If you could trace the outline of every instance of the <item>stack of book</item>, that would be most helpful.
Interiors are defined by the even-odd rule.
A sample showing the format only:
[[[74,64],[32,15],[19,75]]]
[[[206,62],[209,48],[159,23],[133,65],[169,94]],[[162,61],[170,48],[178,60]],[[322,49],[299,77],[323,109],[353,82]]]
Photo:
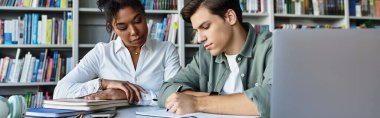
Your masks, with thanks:
[[[76,99],[55,99],[51,100],[45,100],[43,104],[43,108],[58,109],[76,110],[85,111],[92,111],[110,108],[121,107],[129,106],[129,104],[127,100],[94,100]]]
[[[26,116],[29,117],[66,117],[77,116],[85,114],[101,112],[106,111],[115,111],[117,106],[118,107],[122,107],[129,106],[129,104],[127,100],[95,100],[75,99],[55,99],[51,100],[45,100],[43,104],[43,109],[42,107],[38,108],[30,108],[26,110]],[[91,115],[94,116],[95,114]]]

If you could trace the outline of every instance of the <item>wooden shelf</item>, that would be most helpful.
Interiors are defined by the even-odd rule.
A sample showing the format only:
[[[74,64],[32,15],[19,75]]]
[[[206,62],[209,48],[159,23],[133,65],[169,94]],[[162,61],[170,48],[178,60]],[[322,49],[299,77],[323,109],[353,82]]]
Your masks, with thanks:
[[[312,19],[316,18],[323,19],[344,19],[344,15],[321,15],[317,16],[313,15],[302,15],[286,14],[275,14],[274,17],[281,18],[301,18]]]
[[[37,48],[35,49],[44,48],[72,48],[72,46],[70,45],[15,45],[11,44],[7,45],[8,44],[2,44],[4,45],[0,45],[0,48]]]
[[[9,87],[24,86],[53,86],[57,84],[57,82],[34,82],[30,83],[0,83],[0,87]]]
[[[36,8],[32,7],[12,7],[0,6],[0,10],[15,11],[43,11],[58,12],[71,11],[74,9],[70,8],[57,8],[41,7]]]

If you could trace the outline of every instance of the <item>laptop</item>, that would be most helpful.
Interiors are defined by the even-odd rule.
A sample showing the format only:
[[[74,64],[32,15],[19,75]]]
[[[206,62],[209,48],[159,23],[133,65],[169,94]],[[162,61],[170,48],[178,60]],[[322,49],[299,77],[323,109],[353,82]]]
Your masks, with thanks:
[[[271,97],[271,117],[274,118],[380,118],[380,30],[373,30],[367,29],[365,30],[278,30],[274,32],[273,53],[273,79]]]

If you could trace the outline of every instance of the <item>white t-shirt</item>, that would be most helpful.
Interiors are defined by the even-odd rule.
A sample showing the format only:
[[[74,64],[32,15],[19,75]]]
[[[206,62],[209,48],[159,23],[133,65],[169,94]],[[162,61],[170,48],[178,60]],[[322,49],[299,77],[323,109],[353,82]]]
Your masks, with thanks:
[[[231,72],[226,81],[225,86],[224,84],[223,90],[221,94],[226,94],[239,93],[243,92],[243,88],[242,81],[239,75],[239,67],[236,60],[237,55],[225,55],[227,58],[229,66]]]

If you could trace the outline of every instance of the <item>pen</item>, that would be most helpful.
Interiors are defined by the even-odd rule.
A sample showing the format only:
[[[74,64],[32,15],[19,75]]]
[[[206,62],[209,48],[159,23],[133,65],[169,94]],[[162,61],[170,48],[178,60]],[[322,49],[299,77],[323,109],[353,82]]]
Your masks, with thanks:
[[[176,92],[181,92],[183,85],[181,85],[177,88]],[[167,112],[169,109],[166,109]]]

